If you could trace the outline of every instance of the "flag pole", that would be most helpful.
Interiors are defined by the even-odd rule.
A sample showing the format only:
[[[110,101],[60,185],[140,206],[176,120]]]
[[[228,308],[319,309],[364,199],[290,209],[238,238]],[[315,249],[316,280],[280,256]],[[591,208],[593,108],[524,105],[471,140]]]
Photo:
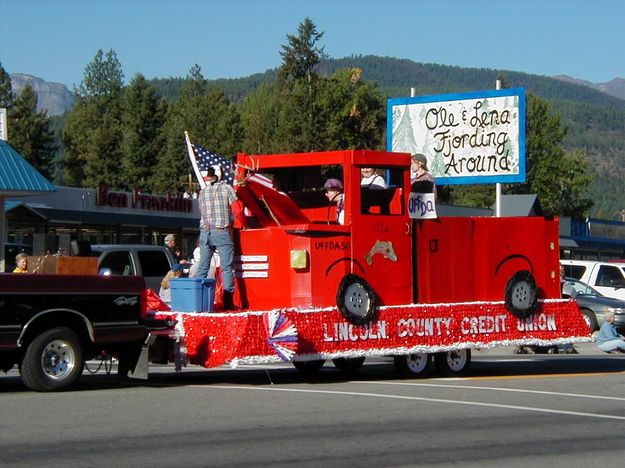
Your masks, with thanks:
[[[198,167],[197,162],[196,156],[192,147],[188,131],[185,130],[185,139],[187,147],[188,153],[189,158],[197,178],[200,189],[205,189],[205,183]]]

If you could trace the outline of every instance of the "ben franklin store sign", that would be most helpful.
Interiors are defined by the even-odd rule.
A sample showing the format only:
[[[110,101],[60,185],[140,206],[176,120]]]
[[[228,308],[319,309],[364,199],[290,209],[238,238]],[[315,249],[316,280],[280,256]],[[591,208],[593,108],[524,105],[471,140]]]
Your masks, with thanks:
[[[99,185],[96,194],[96,206],[106,206],[114,208],[128,208],[155,211],[165,211],[185,213],[191,213],[193,210],[193,205],[191,200],[183,197],[180,193],[175,195],[169,194],[166,196],[157,196],[149,194],[144,194],[135,189],[131,194],[120,192],[109,192],[107,185]]]
[[[426,156],[430,171],[439,185],[525,182],[525,96],[523,88],[508,89],[445,95],[392,99],[388,102],[388,150],[396,152],[421,153]]]

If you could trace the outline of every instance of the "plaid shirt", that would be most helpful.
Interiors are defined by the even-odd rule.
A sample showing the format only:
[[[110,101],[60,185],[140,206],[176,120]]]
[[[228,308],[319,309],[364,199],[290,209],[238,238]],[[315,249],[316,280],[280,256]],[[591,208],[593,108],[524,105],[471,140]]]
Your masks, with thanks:
[[[224,182],[217,182],[213,184],[207,184],[205,188],[201,190],[198,200],[201,218],[200,221],[200,229],[209,231],[218,228],[226,228],[230,226],[231,203],[237,199],[235,191],[231,186]]]

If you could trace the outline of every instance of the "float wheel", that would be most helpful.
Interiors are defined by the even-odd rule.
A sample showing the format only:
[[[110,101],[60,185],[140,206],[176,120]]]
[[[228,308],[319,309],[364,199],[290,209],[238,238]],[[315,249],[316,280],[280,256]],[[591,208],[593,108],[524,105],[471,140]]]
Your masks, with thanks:
[[[363,278],[353,274],[348,274],[342,280],[337,293],[336,300],[337,306],[342,315],[351,323],[355,325],[362,325],[374,320],[376,314],[375,301],[375,294],[373,290]]]
[[[456,377],[464,375],[468,372],[471,360],[471,351],[468,349],[459,349],[446,352],[436,353],[434,358],[437,369],[440,374],[450,377]]]
[[[520,270],[511,277],[506,286],[504,295],[506,308],[514,315],[519,318],[525,318],[532,314],[536,308],[537,304],[537,289],[536,282],[531,272],[524,270]]]
[[[395,368],[402,377],[409,378],[424,378],[429,374],[432,368],[432,358],[431,354],[425,353],[414,353],[407,355],[394,357]]]

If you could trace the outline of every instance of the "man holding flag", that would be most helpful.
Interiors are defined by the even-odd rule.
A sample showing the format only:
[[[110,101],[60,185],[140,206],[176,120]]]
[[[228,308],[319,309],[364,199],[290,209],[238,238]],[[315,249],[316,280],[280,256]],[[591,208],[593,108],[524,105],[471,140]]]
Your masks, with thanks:
[[[220,259],[222,280],[224,295],[224,310],[234,310],[233,296],[234,290],[234,275],[233,271],[234,251],[232,238],[230,233],[231,205],[237,198],[236,194],[232,186],[225,182],[218,176],[223,173],[220,166],[217,172],[215,166],[211,166],[201,171],[202,180],[204,184],[198,199],[200,212],[200,235],[199,239],[200,257],[199,266],[196,277],[206,278],[213,255],[216,249]]]

